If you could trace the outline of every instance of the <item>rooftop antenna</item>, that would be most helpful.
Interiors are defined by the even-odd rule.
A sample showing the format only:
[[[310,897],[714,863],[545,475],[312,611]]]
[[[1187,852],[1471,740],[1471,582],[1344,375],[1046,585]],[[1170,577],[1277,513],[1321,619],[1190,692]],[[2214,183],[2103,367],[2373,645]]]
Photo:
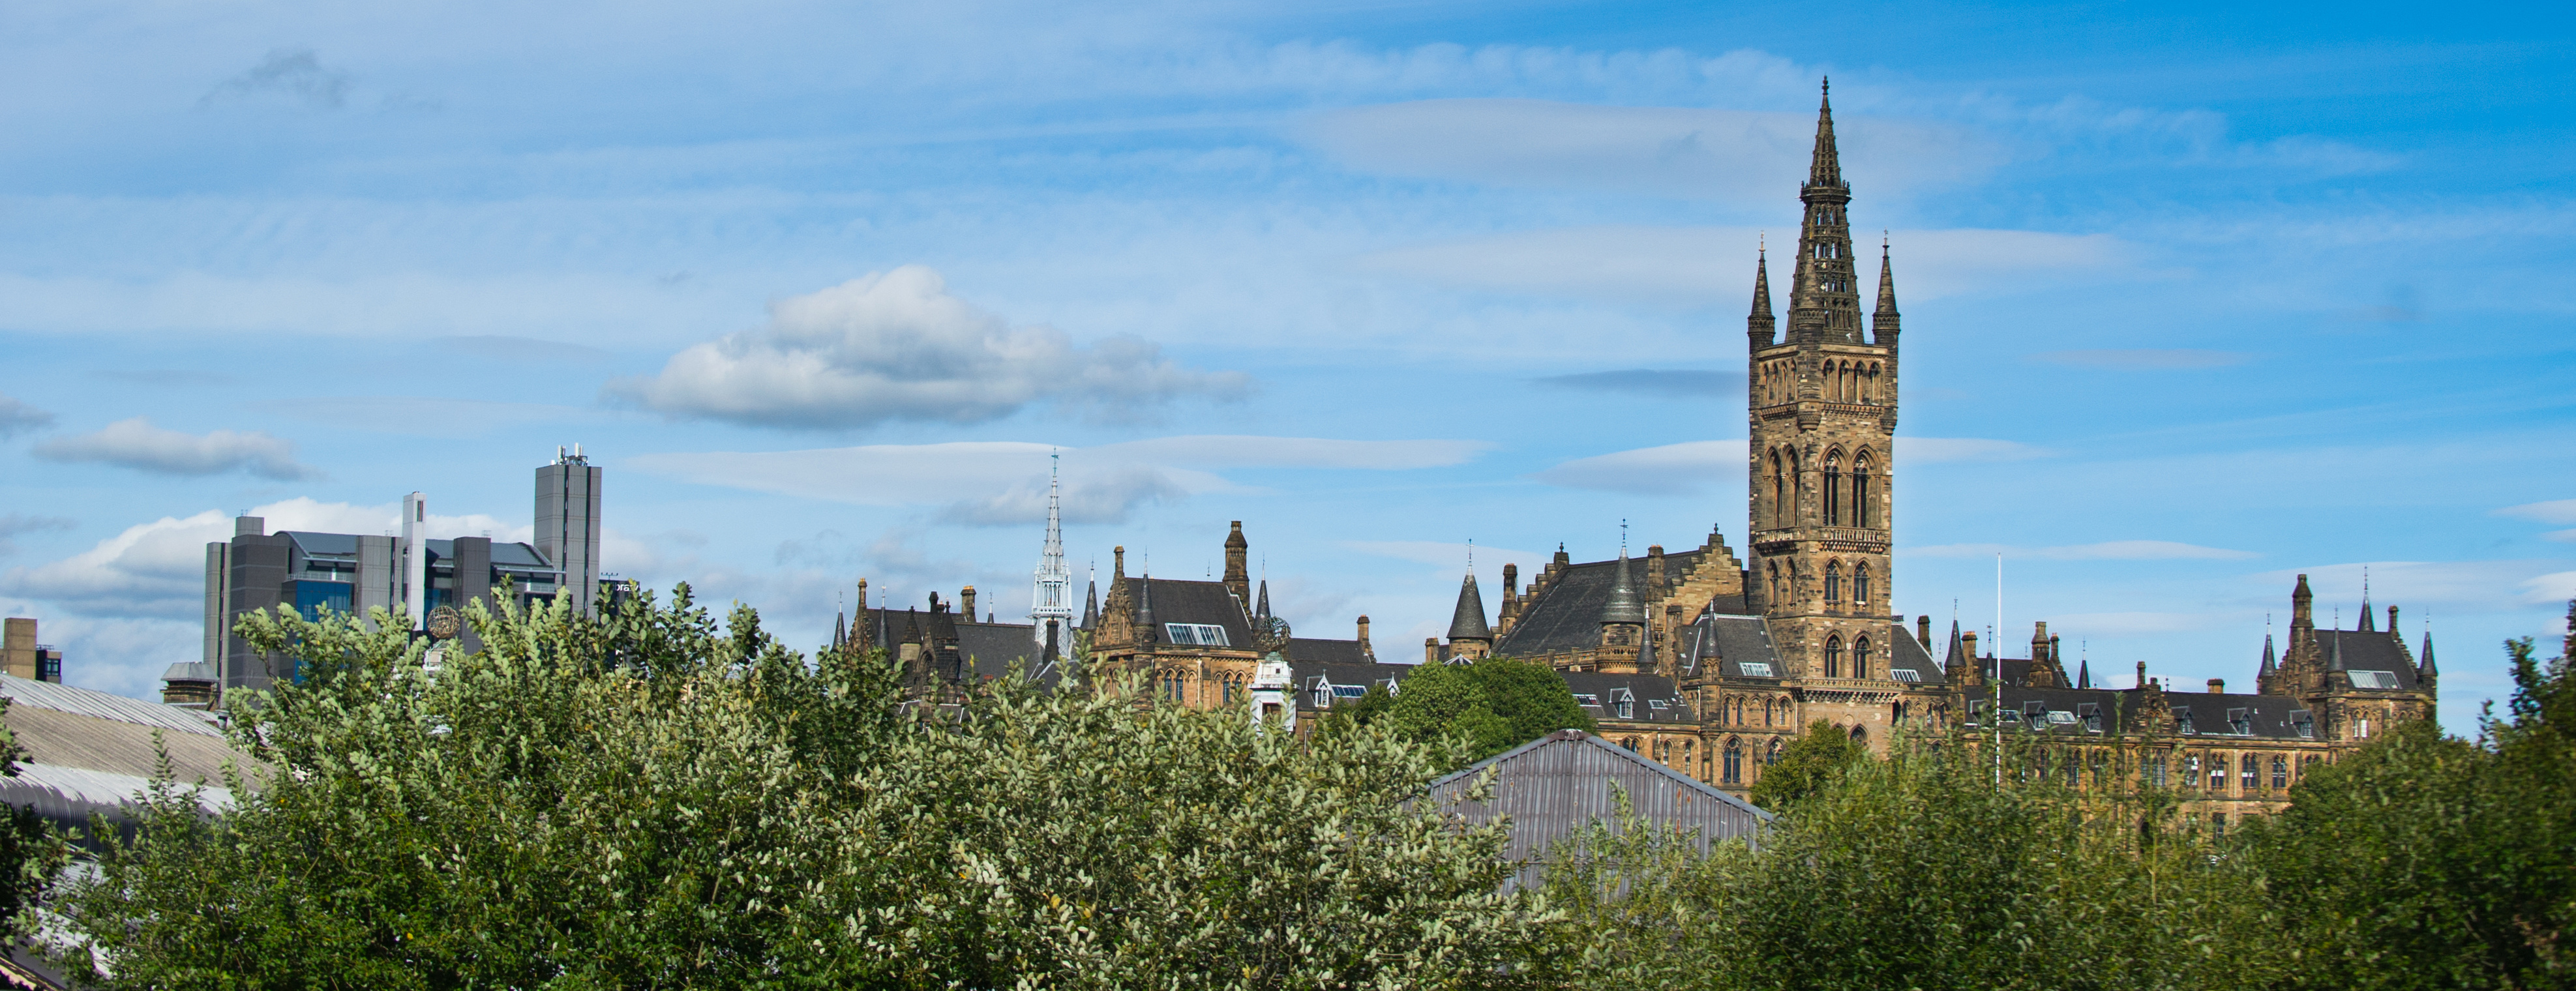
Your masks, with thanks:
[[[1623,518],[1621,525],[1621,531],[1622,533],[1620,545],[1621,552],[1623,556],[1626,554],[1628,542],[1628,533],[1629,525],[1627,520]]]
[[[1467,569],[1471,574],[1474,570],[1473,557],[1474,547],[1472,537],[1467,540]],[[1623,539],[1623,548],[1624,546],[1624,537]]]

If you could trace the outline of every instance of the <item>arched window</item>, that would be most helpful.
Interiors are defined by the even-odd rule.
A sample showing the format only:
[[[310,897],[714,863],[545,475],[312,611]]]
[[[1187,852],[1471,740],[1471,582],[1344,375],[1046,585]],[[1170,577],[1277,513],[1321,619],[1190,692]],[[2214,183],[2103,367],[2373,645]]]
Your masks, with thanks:
[[[1869,603],[1871,594],[1871,575],[1869,567],[1865,562],[1856,566],[1853,582],[1852,598],[1855,605],[1865,607]]]
[[[1628,737],[1622,741],[1621,746],[1625,749],[1633,753],[1640,752],[1640,740],[1635,737]]]
[[[1675,766],[1690,774],[1704,778],[1704,773],[1698,768],[1693,765],[1694,752],[1693,741],[1686,739],[1681,742],[1680,749],[1680,760]]]
[[[1775,765],[1780,761],[1782,753],[1782,743],[1776,738],[1770,742],[1762,762],[1766,765]]]
[[[2271,761],[2270,786],[2273,790],[2282,790],[2288,788],[2288,778],[2289,770],[2287,758],[2280,756],[2274,756]]]
[[[2259,768],[2258,758],[2252,754],[2244,754],[2240,762],[2240,785],[2243,793],[2250,794],[2258,790]]]
[[[1771,455],[1772,483],[1772,524],[1776,527],[1784,527],[1788,525],[1791,488],[1787,471],[1781,453],[1775,449]]]
[[[1837,635],[1828,639],[1825,650],[1824,678],[1841,678],[1843,644]]]
[[[1867,527],[1875,525],[1876,515],[1873,500],[1873,459],[1865,452],[1856,457],[1851,480],[1852,517],[1854,526]]]
[[[1723,783],[1734,784],[1741,783],[1743,776],[1743,753],[1739,740],[1730,738],[1723,749],[1722,779]]]
[[[2109,787],[2112,783],[2110,779],[2110,763],[2108,751],[2096,750],[2091,753],[2092,781],[2093,785],[2098,788]]]
[[[1853,743],[1865,746],[1867,741],[1867,733],[1864,727],[1856,724],[1849,730],[1849,736]]]
[[[1872,642],[1864,636],[1855,640],[1851,655],[1852,678],[1869,678],[1872,667]]]
[[[1824,525],[1832,526],[1841,525],[1843,518],[1842,511],[1843,477],[1839,454],[1829,454],[1826,461],[1823,496]]]
[[[1825,578],[1825,601],[1829,607],[1839,602],[1842,590],[1841,585],[1842,578],[1839,563],[1835,562],[1828,565]]]
[[[1671,756],[1671,741],[1667,738],[1658,737],[1654,745],[1654,755],[1656,760],[1669,765]]]

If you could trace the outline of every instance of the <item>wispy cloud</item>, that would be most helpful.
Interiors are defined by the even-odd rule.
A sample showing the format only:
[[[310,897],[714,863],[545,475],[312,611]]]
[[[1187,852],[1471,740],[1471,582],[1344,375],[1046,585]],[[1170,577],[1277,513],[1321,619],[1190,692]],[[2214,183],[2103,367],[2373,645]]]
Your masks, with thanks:
[[[20,534],[53,531],[68,530],[76,525],[76,521],[64,517],[31,515],[12,512],[0,515],[0,556],[12,554],[18,549],[10,538]]]
[[[1052,327],[1012,327],[949,293],[941,276],[924,266],[907,266],[773,304],[767,325],[689,348],[672,357],[661,374],[612,384],[609,394],[667,414],[752,425],[815,428],[868,427],[895,420],[975,424],[1006,417],[1042,400],[1110,419],[1137,419],[1154,408],[1182,398],[1240,399],[1251,380],[1241,373],[1189,370],[1161,356],[1158,346],[1134,337],[1110,337],[1083,348]]]
[[[2565,524],[2576,523],[2576,498],[2529,503],[2492,510],[2493,515],[2530,520],[2550,524]]]
[[[344,105],[350,86],[350,77],[345,71],[323,67],[313,49],[297,47],[273,49],[255,65],[213,87],[197,103],[201,109],[217,104],[264,96],[280,97],[309,109],[336,110]]]
[[[1401,471],[1461,464],[1492,446],[1487,442],[1458,440],[1349,440],[1287,437],[1190,435],[1147,439],[1086,448],[1006,441],[867,446],[771,452],[648,453],[626,463],[643,471],[692,482],[852,504],[882,506],[938,506],[944,521],[982,526],[1020,525],[1043,519],[1049,454],[1060,455],[1066,514],[1082,522],[1115,522],[1140,505],[1238,488],[1216,471],[1241,468],[1300,468]]]
[[[1566,461],[1531,475],[1532,480],[1561,487],[1646,495],[1666,496],[1698,493],[1730,477],[1742,479],[1748,451],[1744,440],[1715,440],[1689,442],[1623,451]]]
[[[1755,250],[1763,233],[1757,228],[1592,226],[1518,232],[1464,241],[1391,249],[1362,256],[1355,263],[1362,271],[1408,277],[1438,284],[1523,295],[1556,295],[1673,305],[1743,304],[1750,299]],[[2019,292],[2054,282],[2087,281],[2136,275],[2129,245],[2106,234],[2078,235],[2016,230],[1939,229],[1893,231],[1894,265],[1901,300],[1918,302],[1969,293]]]
[[[156,427],[142,416],[110,424],[99,431],[47,441],[35,447],[35,455],[53,461],[102,463],[162,474],[200,476],[239,471],[266,478],[287,481],[318,477],[321,472],[296,462],[293,443],[266,433],[218,430],[200,436]]]
[[[2238,560],[2260,557],[2259,553],[2159,540],[2123,540],[2086,544],[2043,547],[2020,547],[1997,544],[1958,544],[1923,546],[1902,549],[1901,553],[1922,557],[1981,558],[2000,554],[2009,559],[2025,559],[2071,561],[2125,560]]]
[[[1476,560],[1481,584],[1491,576],[1499,575],[1501,564],[1520,563],[1526,572],[1535,569],[1553,558],[1549,553],[1468,544],[1463,542],[1415,541],[1341,541],[1342,546],[1368,554],[1416,562],[1450,570],[1454,574],[1464,573],[1471,553]]]
[[[1622,370],[1556,375],[1532,379],[1533,384],[1575,390],[1628,394],[1645,394],[1689,398],[1719,398],[1743,393],[1746,376],[1738,371],[1627,369]]]
[[[50,425],[54,420],[53,414],[29,405],[12,397],[0,394],[0,440]]]
[[[2253,356],[2245,352],[2193,349],[2098,349],[2041,352],[2030,356],[2030,360],[2060,365],[2121,370],[2194,370],[2235,366],[2249,361]]]

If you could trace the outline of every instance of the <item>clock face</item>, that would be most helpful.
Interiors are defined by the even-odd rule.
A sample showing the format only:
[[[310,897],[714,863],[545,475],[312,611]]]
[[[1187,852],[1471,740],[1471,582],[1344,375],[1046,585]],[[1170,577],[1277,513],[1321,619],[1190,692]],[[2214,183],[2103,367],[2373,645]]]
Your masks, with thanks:
[[[461,614],[451,606],[440,606],[430,611],[426,623],[426,630],[432,638],[441,640],[452,639],[458,635],[462,628]]]

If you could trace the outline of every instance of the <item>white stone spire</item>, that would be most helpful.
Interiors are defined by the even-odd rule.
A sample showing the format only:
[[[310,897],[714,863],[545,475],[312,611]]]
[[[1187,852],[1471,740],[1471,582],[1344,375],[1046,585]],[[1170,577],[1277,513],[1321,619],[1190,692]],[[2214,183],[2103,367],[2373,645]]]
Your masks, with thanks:
[[[1057,642],[1061,648],[1070,645],[1074,614],[1070,596],[1070,573],[1065,563],[1061,532],[1059,464],[1057,455],[1051,453],[1047,527],[1041,562],[1035,573],[1032,614],[1033,639],[1042,646],[1046,643],[1049,621],[1057,624]]]

